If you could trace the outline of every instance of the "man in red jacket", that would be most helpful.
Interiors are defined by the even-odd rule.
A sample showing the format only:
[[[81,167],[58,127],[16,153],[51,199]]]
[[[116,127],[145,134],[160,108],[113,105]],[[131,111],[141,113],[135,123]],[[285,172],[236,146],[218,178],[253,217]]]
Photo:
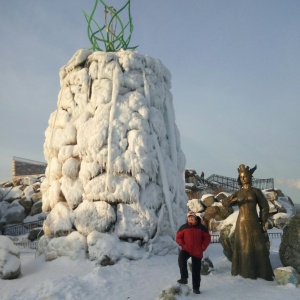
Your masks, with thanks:
[[[191,256],[192,262],[192,278],[193,292],[196,294],[200,294],[200,284],[201,278],[200,274],[201,270],[201,262],[203,257],[203,253],[206,249],[211,241],[211,237],[206,227],[202,225],[199,218],[194,212],[190,211],[187,215],[187,223],[181,226],[177,232],[176,237],[176,242],[181,248],[178,259],[179,268],[180,268],[181,279],[178,280],[178,283],[183,284],[188,284],[188,276],[187,261]]]

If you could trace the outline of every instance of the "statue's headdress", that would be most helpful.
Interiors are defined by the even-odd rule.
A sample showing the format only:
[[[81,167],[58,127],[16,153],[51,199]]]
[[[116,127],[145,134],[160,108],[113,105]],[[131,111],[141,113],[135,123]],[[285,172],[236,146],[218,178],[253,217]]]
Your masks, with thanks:
[[[247,167],[243,164],[241,164],[238,169],[237,168],[239,174],[238,179],[238,184],[241,185],[242,185],[240,179],[240,174],[243,173],[248,174],[251,179],[252,182],[252,176],[256,169],[257,169],[257,165],[256,165],[252,168],[250,169],[248,165]]]

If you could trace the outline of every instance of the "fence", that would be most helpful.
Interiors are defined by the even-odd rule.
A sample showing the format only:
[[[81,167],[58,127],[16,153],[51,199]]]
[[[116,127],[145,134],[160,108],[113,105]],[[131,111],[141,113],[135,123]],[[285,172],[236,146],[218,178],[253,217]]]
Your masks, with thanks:
[[[6,235],[13,236],[17,236],[29,233],[30,231],[31,230],[38,227],[42,227],[43,225],[44,220],[40,220],[32,222],[31,222],[13,225],[5,225],[3,229],[3,234]]]
[[[16,243],[14,244],[21,248],[27,248],[36,250],[38,246],[38,241],[33,241],[35,242],[28,242]],[[211,237],[211,243],[220,243],[220,235],[218,234],[212,234]],[[269,237],[270,238],[274,239],[275,238],[281,238],[282,233],[268,233]]]
[[[4,235],[16,236],[21,235],[28,233],[31,230],[38,227],[42,227],[44,220],[40,220],[32,222],[13,225],[8,225],[4,227]],[[27,242],[15,243],[18,247],[24,248],[37,249],[38,244],[38,240],[33,242]],[[211,243],[220,243],[220,235],[218,234],[211,234]],[[269,237],[270,238],[274,239],[275,238],[280,238],[282,234],[283,233],[277,232],[275,233],[271,232],[273,233],[268,233]]]
[[[211,234],[211,243],[220,243],[220,235],[218,234]],[[281,232],[276,232],[278,233],[268,233],[269,238],[275,239],[276,238],[281,238],[282,234]]]
[[[17,242],[14,244],[20,248],[23,248],[36,250],[38,246],[38,241],[34,241],[32,242]]]
[[[214,174],[205,179],[206,183],[207,182],[214,185],[214,186],[221,187],[228,192],[233,192],[239,189],[240,188],[238,184],[238,182],[236,178],[227,177],[219,175]],[[252,181],[252,185],[257,188],[260,189],[274,189],[274,178],[264,179],[253,178]]]

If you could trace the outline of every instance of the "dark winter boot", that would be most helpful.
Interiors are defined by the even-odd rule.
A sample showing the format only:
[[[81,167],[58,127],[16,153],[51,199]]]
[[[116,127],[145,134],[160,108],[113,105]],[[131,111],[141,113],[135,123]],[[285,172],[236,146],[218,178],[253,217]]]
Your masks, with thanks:
[[[193,293],[198,294],[200,294],[200,290],[198,289],[193,289]]]
[[[186,279],[179,279],[177,282],[181,284],[187,284],[188,282],[188,280]]]

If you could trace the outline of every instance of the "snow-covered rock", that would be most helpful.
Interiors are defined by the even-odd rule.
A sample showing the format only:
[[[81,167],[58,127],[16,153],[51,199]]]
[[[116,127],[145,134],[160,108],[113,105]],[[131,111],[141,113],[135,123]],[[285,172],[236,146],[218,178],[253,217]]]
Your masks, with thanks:
[[[114,234],[103,233],[96,231],[92,231],[87,238],[88,250],[89,259],[98,261],[99,263],[103,265],[108,263],[113,264],[121,258],[121,257],[125,257],[129,259],[134,260],[140,259],[145,255],[138,243],[130,243],[122,241]]]
[[[74,260],[77,259],[81,259],[86,258],[87,252],[87,244],[86,237],[78,232],[74,231],[68,235],[54,238],[51,239],[45,236],[40,239],[40,245],[38,250],[38,254],[44,254],[46,261],[50,261],[62,256],[67,256]]]
[[[297,272],[300,273],[300,234],[299,230],[300,226],[300,210],[296,214],[291,217],[288,224],[283,228],[283,232],[282,239],[279,250],[279,254],[281,261],[284,266],[291,266],[296,269]]]
[[[284,267],[276,268],[274,271],[275,279],[277,283],[283,285],[292,284],[296,286],[298,286],[300,282],[300,276],[298,272],[292,267],[288,266],[289,267]]]
[[[7,212],[5,218],[6,223],[22,223],[26,216],[24,207],[19,203],[19,200],[15,200],[7,206]]]
[[[21,266],[20,255],[18,247],[14,245],[13,241],[9,239],[10,238],[4,236],[0,236],[0,278],[5,279],[14,279],[18,277],[20,275],[21,271]]]
[[[201,202],[207,207],[212,206],[215,201],[214,195],[212,194],[204,194],[201,198]]]

